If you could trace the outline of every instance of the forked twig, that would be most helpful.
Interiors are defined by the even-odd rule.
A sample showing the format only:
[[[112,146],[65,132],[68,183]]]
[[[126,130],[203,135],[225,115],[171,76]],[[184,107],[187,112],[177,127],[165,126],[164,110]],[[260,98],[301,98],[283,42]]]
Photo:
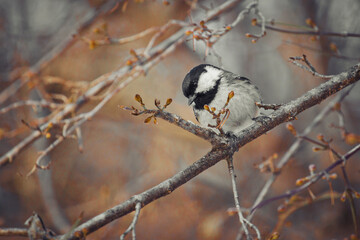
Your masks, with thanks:
[[[298,57],[291,57],[289,58],[290,62],[291,62],[297,66],[305,70],[310,72],[311,73],[315,76],[322,78],[331,78],[335,76],[336,75],[324,75],[317,72],[316,70],[308,60],[305,54],[302,55],[304,56]],[[297,61],[301,61],[305,63],[305,65],[302,64]]]
[[[244,230],[247,240],[251,240],[252,238],[247,228],[248,225],[252,229],[256,232],[258,240],[259,239],[261,239],[261,235],[260,232],[256,226],[249,221],[243,216],[239,201],[239,197],[236,186],[236,183],[234,171],[233,160],[232,156],[225,159],[227,160],[228,168],[232,184],[232,187],[235,204],[237,211],[238,216],[242,227]]]
[[[136,240],[136,234],[135,229],[138,218],[140,214],[141,206],[141,202],[137,202],[135,206],[135,214],[133,219],[131,223],[124,233],[121,235],[120,240],[124,240],[125,237],[131,230],[132,234],[132,239],[135,240]]]

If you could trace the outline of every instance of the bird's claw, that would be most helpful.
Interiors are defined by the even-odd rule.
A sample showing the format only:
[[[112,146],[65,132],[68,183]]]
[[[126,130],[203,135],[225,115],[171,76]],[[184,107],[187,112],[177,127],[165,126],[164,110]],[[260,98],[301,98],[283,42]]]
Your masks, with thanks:
[[[263,115],[256,117],[252,119],[254,121],[263,125],[266,125],[269,120],[270,122],[271,118],[272,117],[268,117],[267,115]]]
[[[225,135],[227,138],[236,138],[237,137],[233,132],[229,131],[230,132],[226,132]]]

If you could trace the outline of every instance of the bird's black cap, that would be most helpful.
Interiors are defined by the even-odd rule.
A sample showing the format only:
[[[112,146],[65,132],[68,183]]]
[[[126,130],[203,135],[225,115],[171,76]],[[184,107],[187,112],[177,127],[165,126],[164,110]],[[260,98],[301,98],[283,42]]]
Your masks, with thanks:
[[[184,96],[188,98],[194,94],[197,87],[198,81],[201,74],[208,71],[205,68],[205,67],[210,66],[216,68],[218,68],[209,64],[203,64],[199,65],[190,70],[190,71],[185,77],[182,84],[182,89]]]

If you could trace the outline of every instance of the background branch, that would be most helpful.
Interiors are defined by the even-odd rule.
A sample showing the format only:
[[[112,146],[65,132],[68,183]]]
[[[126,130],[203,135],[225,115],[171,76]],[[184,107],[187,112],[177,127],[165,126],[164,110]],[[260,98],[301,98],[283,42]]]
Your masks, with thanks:
[[[335,105],[339,103],[348,95],[355,85],[352,85],[347,89],[335,96],[335,98],[324,108],[322,110],[314,119],[304,130],[300,135],[305,136],[309,134],[312,130],[315,127],[329,114]],[[259,204],[263,200],[270,189],[272,185],[279,175],[279,172],[271,174],[273,175],[268,179],[259,193],[252,207],[251,214],[246,219],[251,220],[255,213],[257,209],[253,207]],[[284,154],[278,163],[275,168],[281,170],[286,165],[291,158],[298,150],[302,144],[304,140],[303,138],[297,138],[296,140],[289,148]]]
[[[112,97],[129,83],[143,73],[145,73],[152,67],[160,62],[166,56],[171,53],[187,39],[186,31],[190,28],[186,26],[162,42],[150,49],[148,49],[147,57],[141,60],[140,66],[133,65],[122,67],[117,70],[103,75],[92,81],[97,84],[88,89],[83,95],[78,97],[76,102],[67,104],[65,108],[57,113],[48,121],[40,126],[38,127],[43,131],[50,123],[56,125],[67,116],[78,110],[93,97],[108,87],[118,83],[123,77],[128,79],[124,81],[110,94],[107,94],[92,112],[76,124],[76,128],[88,120],[88,117],[92,116],[102,108]],[[6,153],[0,157],[0,167],[12,162],[14,158],[28,146],[43,135],[37,131],[32,133]],[[229,1],[215,8],[208,16],[205,21],[206,22],[210,21],[222,13],[230,8],[239,1]],[[57,144],[61,144],[62,140],[57,142]],[[71,128],[71,132],[75,130],[75,128]],[[69,129],[66,133],[70,133]],[[169,24],[165,24],[166,27]]]

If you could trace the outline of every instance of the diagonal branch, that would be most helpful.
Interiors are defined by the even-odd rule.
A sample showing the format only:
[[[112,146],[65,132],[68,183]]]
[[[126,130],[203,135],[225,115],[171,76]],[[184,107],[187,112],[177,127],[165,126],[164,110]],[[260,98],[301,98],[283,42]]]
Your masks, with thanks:
[[[169,194],[179,187],[204,171],[222,160],[233,156],[234,152],[240,147],[248,143],[282,123],[295,118],[296,115],[320,102],[344,88],[354,83],[360,79],[360,63],[351,68],[346,72],[337,75],[328,81],[309,91],[300,97],[286,104],[282,105],[279,109],[275,111],[260,123],[256,123],[242,131],[239,137],[231,137],[223,136],[224,142],[213,145],[213,149],[202,158],[170,178],[148,190],[133,197],[126,201],[104,212],[82,224],[66,235],[66,239],[77,239],[93,232],[105,225],[135,210],[136,205],[140,199],[143,207],[153,201]],[[168,118],[157,115],[161,118],[173,123],[177,122],[173,115],[166,115]],[[186,130],[186,125],[177,125]],[[204,132],[209,130],[204,128]],[[202,138],[207,139],[204,135]],[[201,128],[198,129],[201,133]]]
[[[241,132],[238,137],[234,143],[236,147],[240,147],[244,145],[254,139],[270,130],[281,123],[289,121],[295,119],[296,116],[305,110],[315,105],[320,103],[328,97],[350,85],[356,82],[360,79],[360,62],[358,64],[352,67],[346,72],[344,72],[335,76],[331,79],[315,88],[310,90],[300,97],[288,103],[283,105],[277,110],[272,113],[263,119],[262,123],[254,124]]]
[[[142,207],[162,197],[170,194],[176,189],[210,167],[214,165],[231,153],[228,149],[222,148],[212,150],[202,158],[178,173],[154,187],[133,197],[126,201],[98,215],[77,227],[71,232],[60,237],[60,239],[64,239],[73,240],[89,234],[95,231],[105,225],[135,210],[136,204],[141,200]],[[62,237],[66,235],[66,239]]]

